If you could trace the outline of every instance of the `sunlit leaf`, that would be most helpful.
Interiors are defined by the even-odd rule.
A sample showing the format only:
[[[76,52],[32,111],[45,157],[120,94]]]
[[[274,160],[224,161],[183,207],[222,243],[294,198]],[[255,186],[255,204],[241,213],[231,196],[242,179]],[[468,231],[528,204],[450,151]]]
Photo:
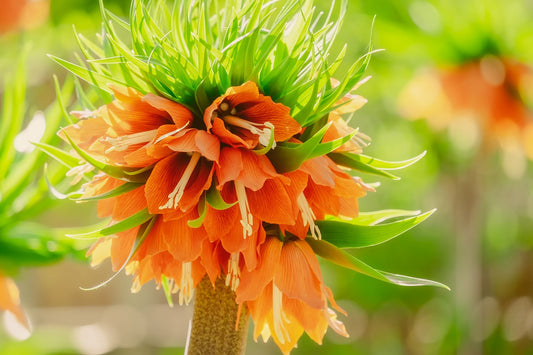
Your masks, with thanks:
[[[78,234],[67,234],[67,237],[75,239],[97,239],[131,229],[140,225],[146,222],[155,216],[150,214],[147,209],[145,209],[125,219],[111,225],[105,228],[90,232]]]
[[[403,286],[434,286],[450,290],[449,287],[441,283],[435,281],[407,276],[394,274],[375,269],[343,250],[324,240],[315,240],[311,238],[306,238],[307,241],[315,253],[323,258],[344,268],[350,269],[385,282]]]
[[[351,221],[346,221],[339,218],[335,219],[331,218],[327,220],[316,221],[322,235],[322,239],[327,241],[340,248],[361,248],[376,245],[387,241],[398,236],[419,224],[436,211],[432,210],[418,216],[407,218],[389,223],[373,225],[359,225],[357,217]]]

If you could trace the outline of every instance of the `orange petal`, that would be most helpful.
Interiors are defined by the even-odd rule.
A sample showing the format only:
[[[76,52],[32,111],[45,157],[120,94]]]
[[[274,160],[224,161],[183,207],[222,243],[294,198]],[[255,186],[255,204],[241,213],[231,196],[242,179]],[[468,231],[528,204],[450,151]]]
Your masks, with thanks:
[[[141,259],[155,255],[167,250],[167,245],[163,233],[163,228],[162,228],[165,223],[162,217],[157,219],[149,233],[144,240],[135,255],[135,259]]]
[[[262,225],[263,224],[256,223],[259,227],[258,230],[253,232],[251,236],[248,236],[246,240],[248,244],[242,251],[247,270],[252,270],[256,268],[258,264],[259,260],[259,252],[261,245],[265,242],[266,238],[266,233]]]
[[[220,152],[220,141],[214,136],[205,131],[193,129],[183,130],[179,135],[169,140],[165,145],[171,150],[179,152],[198,152],[203,156],[212,161],[218,160]]]
[[[13,280],[4,276],[0,273],[0,309],[11,312],[15,316],[19,323],[29,330],[30,328],[27,318],[23,310],[20,306],[20,302],[19,291],[16,285]]]
[[[200,257],[202,266],[204,267],[208,275],[213,286],[215,285],[216,280],[221,274],[221,270],[220,265],[227,263],[229,256],[220,246],[219,248],[219,242],[212,243],[207,239],[205,239],[202,246],[201,257]]]
[[[291,299],[287,297],[283,297],[283,309],[286,314],[290,315],[289,318],[293,318],[297,323],[301,325],[310,338],[319,344],[322,344],[322,340],[328,328],[328,323],[325,317],[325,310],[321,309],[312,308],[304,302],[298,299]]]
[[[266,180],[262,188],[256,191],[247,190],[246,192],[251,213],[257,218],[265,222],[277,224],[287,224],[291,225],[295,223],[296,217],[295,210],[292,205],[297,201],[292,201],[286,191],[284,186],[279,179],[271,179]]]
[[[270,161],[265,155],[258,155],[248,150],[241,150],[242,164],[242,169],[236,180],[242,182],[244,186],[254,191],[256,191],[261,188],[266,180],[272,178],[276,177],[289,185],[290,180],[286,177],[277,173]]]
[[[175,208],[161,207],[166,205],[169,200],[169,195],[174,191],[176,186],[181,179],[191,159],[187,154],[182,153],[178,153],[163,159],[156,164],[151,174],[146,183],[145,193],[148,204],[149,213],[156,214],[174,212]],[[211,184],[212,174],[212,163],[200,158],[200,160],[187,180],[183,195],[177,205],[182,211],[186,211],[198,203],[199,198],[203,192],[209,188]]]
[[[300,170],[308,174],[315,183],[320,185],[334,187],[334,180],[335,176],[329,167],[329,163],[327,157],[322,156],[307,160],[303,163],[299,169]]]
[[[143,185],[133,190],[128,192],[127,192],[114,198],[114,204],[112,216],[114,220],[119,221],[131,216],[136,213],[139,212],[147,207],[147,202],[145,196],[144,189],[144,185]]]
[[[108,84],[109,88],[112,90],[113,94],[117,100],[124,102],[132,103],[133,102],[137,102],[141,100],[143,95],[140,92],[133,88],[119,85],[115,84]]]
[[[241,150],[228,147],[226,147],[221,150],[220,157],[218,164],[216,166],[216,171],[217,179],[219,184],[218,186],[219,188],[229,181],[236,180],[239,175],[243,169],[243,163],[242,159]]]
[[[161,228],[168,250],[172,255],[176,259],[183,262],[189,262],[194,260],[200,256],[202,245],[207,236],[203,227],[193,229],[188,226],[187,221],[198,218],[198,213],[194,210],[190,213],[177,220],[166,221],[162,224]]]
[[[239,222],[240,216],[238,206],[234,206],[224,210],[217,210],[208,205],[205,219],[203,225],[209,236],[211,242],[225,238],[230,232],[235,230],[237,224],[242,229],[242,227]],[[237,234],[242,238],[242,233]]]
[[[118,271],[124,264],[129,256],[135,241],[139,228],[138,226],[134,228],[123,232],[116,233],[118,234],[112,238],[111,251],[111,255],[112,267],[113,271]]]
[[[321,288],[322,284],[320,276],[320,271],[316,257],[311,249],[305,241],[296,240],[284,243],[279,262],[274,278],[274,283],[280,290],[285,295],[290,298],[296,298],[303,301],[313,308],[322,308],[324,304],[324,299]],[[319,274],[316,274],[317,270]]]
[[[271,282],[279,265],[283,244],[280,240],[274,237],[270,237],[264,242],[260,248],[260,262],[256,269],[252,270],[243,269],[241,272],[241,280],[236,291],[236,302],[240,304],[245,301],[249,301],[257,299],[263,291],[267,284]]]
[[[211,132],[219,138],[221,142],[222,142],[233,147],[240,148],[252,149],[258,143],[258,139],[254,137],[250,137],[247,135],[239,134],[235,134],[230,131],[226,126],[223,120],[218,117],[213,117]],[[238,129],[234,129],[235,133],[240,132]]]
[[[291,117],[289,107],[279,103],[274,103],[271,98],[272,97],[260,95],[259,99],[252,104],[247,105],[248,107],[239,112],[239,116],[244,118],[252,122],[264,124],[264,123],[269,122],[274,126],[274,137],[276,141],[286,141],[294,135],[299,133],[302,129],[298,122]]]
[[[184,125],[192,123],[194,117],[191,111],[184,106],[178,103],[174,102],[162,97],[149,93],[143,97],[142,101],[146,102],[152,106],[160,110],[168,113],[171,117],[177,127],[183,127]]]

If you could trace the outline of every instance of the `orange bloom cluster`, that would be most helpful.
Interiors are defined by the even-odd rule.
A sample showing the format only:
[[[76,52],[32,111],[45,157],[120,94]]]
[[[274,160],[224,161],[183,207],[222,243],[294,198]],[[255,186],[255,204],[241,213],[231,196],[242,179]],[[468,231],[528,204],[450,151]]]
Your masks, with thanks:
[[[127,264],[126,271],[135,274],[133,291],[152,279],[161,284],[163,276],[173,281],[173,290],[179,294],[180,303],[190,301],[194,288],[206,274],[213,283],[219,277],[225,277],[226,283],[236,292],[236,303],[247,305],[255,322],[255,336],[262,334],[265,340],[271,335],[285,354],[290,351],[304,331],[319,344],[329,325],[338,333],[347,335],[342,324],[328,305],[328,301],[336,308],[331,292],[324,284],[316,256],[305,240],[309,236],[320,239],[320,231],[315,222],[328,215],[352,217],[358,216],[358,198],[364,196],[368,188],[342,170],[325,155],[306,160],[297,170],[284,173],[278,172],[265,152],[284,141],[298,142],[303,129],[291,116],[289,108],[260,93],[255,83],[248,82],[241,86],[232,87],[205,109],[202,117],[195,117],[185,106],[152,94],[143,95],[132,88],[112,87],[116,100],[92,112],[76,112],[80,122],[63,130],[81,149],[97,159],[113,166],[144,169],[149,173],[145,183],[121,195],[99,200],[98,213],[100,217],[111,216],[113,221],[120,221],[145,209],[154,216],[146,236],[138,248],[135,241],[147,224],[99,240],[89,251],[95,264],[110,256],[115,271]],[[101,173],[85,186],[84,196],[96,196],[117,188],[126,182]],[[350,128],[333,124],[323,141],[337,138]],[[355,143],[349,141],[343,149],[351,149]],[[210,203],[214,195],[223,204]],[[340,119],[337,112],[332,117],[336,122]]]
[[[12,31],[23,29],[27,29],[35,27],[43,23],[48,18],[49,10],[49,0],[2,0],[0,14],[0,35]]]
[[[480,130],[484,143],[490,145],[497,143],[503,146],[517,141],[531,160],[533,157],[533,109],[527,105],[529,90],[529,101],[533,95],[531,88],[533,84],[533,68],[529,66],[512,59],[487,56],[479,60],[469,62],[459,66],[426,73],[415,78],[406,88],[401,96],[400,107],[406,117],[427,117],[432,125],[438,129],[446,127],[459,118],[471,118]]]

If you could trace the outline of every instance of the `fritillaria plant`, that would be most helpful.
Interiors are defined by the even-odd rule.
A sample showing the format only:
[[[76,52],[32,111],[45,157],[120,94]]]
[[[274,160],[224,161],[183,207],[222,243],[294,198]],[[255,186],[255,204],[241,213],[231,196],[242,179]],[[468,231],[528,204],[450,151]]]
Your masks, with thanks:
[[[238,354],[244,351],[248,318],[254,321],[254,338],[273,339],[284,354],[291,351],[304,331],[319,344],[329,326],[344,337],[348,335],[336,312],[345,313],[336,303],[322,275],[317,256],[384,281],[409,286],[443,284],[376,270],[342,249],[368,247],[388,240],[419,224],[432,213],[389,210],[359,214],[358,200],[376,188],[362,181],[360,172],[395,178],[389,171],[410,165],[424,155],[402,162],[387,162],[361,154],[370,139],[343,120],[367,101],[352,92],[367,79],[363,75],[372,53],[367,53],[345,72],[337,70],[346,57],[344,48],[334,57],[330,49],[342,21],[346,2],[332,4],[329,14],[317,14],[311,1],[231,1],[133,2],[128,22],[102,8],[104,27],[96,42],[77,35],[85,61],[82,66],[51,56],[58,63],[93,86],[105,100],[100,107],[80,106],[68,116],[72,123],[58,133],[73,148],[70,152],[44,145],[40,147],[89,180],[79,191],[70,192],[69,197],[77,201],[98,200],[98,215],[110,218],[108,227],[70,237],[96,240],[89,252],[94,265],[109,257],[116,272],[123,270],[133,275],[133,292],[152,279],[168,294],[177,293],[180,304],[190,302],[196,292],[194,315],[188,353]]]

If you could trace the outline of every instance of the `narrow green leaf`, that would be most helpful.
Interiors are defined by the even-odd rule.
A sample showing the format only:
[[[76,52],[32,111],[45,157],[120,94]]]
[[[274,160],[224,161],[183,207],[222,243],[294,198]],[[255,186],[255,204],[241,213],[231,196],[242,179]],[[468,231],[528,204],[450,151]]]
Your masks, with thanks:
[[[425,156],[427,152],[425,151],[420,154],[410,159],[402,161],[393,162],[381,160],[368,156],[360,154],[358,159],[363,163],[378,169],[383,170],[396,170],[405,168],[415,163],[421,159]]]
[[[369,212],[360,212],[357,218],[353,220],[354,223],[360,225],[373,225],[384,222],[389,219],[403,217],[407,217],[418,216],[422,211],[415,211],[392,209],[384,210]]]
[[[402,286],[434,286],[450,290],[449,287],[441,283],[435,281],[407,276],[394,274],[375,269],[343,250],[324,240],[315,240],[311,238],[307,238],[306,240],[316,254],[327,260],[340,266],[366,275],[377,279],[386,282]]]
[[[423,221],[436,211],[434,209],[418,216],[406,218],[401,220],[385,224],[369,225],[359,225],[356,218],[351,221],[346,221],[339,219],[332,219],[316,221],[322,235],[322,239],[340,248],[360,248],[372,246],[385,242],[400,235],[409,230]]]
[[[173,281],[169,279],[165,276],[161,274],[161,284],[168,304],[171,308],[174,306],[172,298],[172,294],[171,290]]]
[[[219,190],[218,190],[214,184],[213,184],[210,189],[206,192],[206,200],[209,205],[213,208],[217,210],[225,210],[233,206],[237,203],[237,201],[231,204],[226,202],[222,197]]]
[[[138,175],[132,175],[125,173],[129,170],[126,168],[122,168],[106,164],[92,157],[84,151],[71,139],[64,129],[62,132],[65,136],[73,148],[86,162],[105,173],[106,175],[122,180],[132,182],[145,182],[150,172],[146,172]]]
[[[78,234],[67,234],[66,236],[70,238],[77,239],[98,239],[106,236],[113,235],[120,232],[131,229],[144,223],[154,217],[154,215],[150,214],[147,209],[143,209],[143,210],[125,219],[105,228],[98,230],[90,232]]]
[[[79,158],[75,157],[64,151],[60,149],[50,145],[44,143],[38,142],[31,143],[37,147],[45,153],[59,162],[68,168],[71,169],[81,164]]]
[[[111,76],[107,76],[87,69],[59,58],[52,55],[48,55],[50,58],[71,72],[87,82],[98,87],[99,88],[110,93],[112,93],[108,86],[109,83],[115,83],[124,86],[128,86],[128,84]]]
[[[302,163],[312,157],[313,157],[313,153],[320,145],[322,139],[331,124],[332,123],[327,124],[310,139],[302,143],[293,143],[285,142],[280,144],[274,149],[270,150],[267,154],[271,162],[279,173],[286,173],[298,169]]]
[[[206,216],[207,212],[206,203],[206,199],[203,195],[198,204],[198,210],[199,216],[197,219],[193,220],[189,220],[187,223],[189,227],[193,228],[197,228],[201,227]]]
[[[128,256],[119,270],[115,274],[105,281],[93,287],[87,288],[81,288],[82,290],[87,291],[93,290],[97,289],[106,285],[116,277],[126,266],[137,251],[147,236],[150,232],[158,217],[152,215],[150,220],[146,222],[140,227],[133,245]]]
[[[121,185],[116,188],[102,194],[87,197],[71,198],[72,200],[77,201],[87,201],[105,199],[114,197],[119,196],[123,194],[138,188],[144,185],[143,183],[133,183],[129,182]]]
[[[337,164],[343,166],[366,173],[382,176],[395,180],[399,180],[400,178],[387,172],[377,168],[376,168],[364,162],[367,160],[361,158],[360,155],[351,153],[334,153],[334,152],[327,155]]]

